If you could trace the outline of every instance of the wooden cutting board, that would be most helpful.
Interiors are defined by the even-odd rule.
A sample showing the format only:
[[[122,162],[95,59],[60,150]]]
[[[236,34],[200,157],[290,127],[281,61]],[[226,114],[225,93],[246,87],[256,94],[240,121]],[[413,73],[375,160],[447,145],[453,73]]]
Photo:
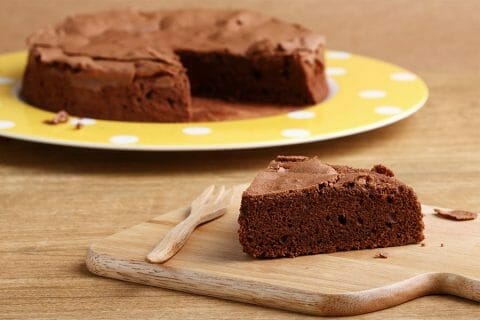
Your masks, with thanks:
[[[242,187],[237,187],[236,200],[225,216],[199,227],[181,251],[164,265],[146,263],[145,257],[170,229],[187,215],[188,208],[176,210],[115,234],[90,246],[86,261],[88,269],[93,273],[101,276],[209,296],[317,315],[352,315],[375,311],[400,304],[424,295],[437,294],[451,294],[480,302],[480,219],[459,222],[442,219],[433,214],[433,207],[423,206],[426,239],[425,246],[413,245],[375,250],[366,250],[269,260],[255,260],[243,253],[237,237],[237,219]],[[388,259],[373,258],[380,251],[388,253]]]

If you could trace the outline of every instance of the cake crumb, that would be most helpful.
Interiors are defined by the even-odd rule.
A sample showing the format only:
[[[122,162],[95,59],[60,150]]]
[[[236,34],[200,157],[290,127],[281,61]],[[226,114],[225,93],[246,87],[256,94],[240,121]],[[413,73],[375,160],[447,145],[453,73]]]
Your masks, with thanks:
[[[69,115],[66,111],[62,110],[57,113],[56,114],[52,119],[48,119],[43,121],[44,124],[52,125],[56,125],[60,124],[65,123],[69,120]]]
[[[444,243],[442,243],[441,242],[440,247],[444,247]]]
[[[387,253],[383,252],[379,252],[375,254],[374,258],[386,259],[390,256]]]
[[[421,243],[420,245],[421,247],[425,247],[427,245],[425,243]]]
[[[80,121],[82,120],[78,120],[74,128],[75,130],[79,130],[83,128],[84,126],[84,124]]]
[[[434,211],[438,217],[439,217],[451,220],[462,221],[473,220],[477,218],[477,213],[461,210],[457,210],[447,211],[439,209],[434,209]]]

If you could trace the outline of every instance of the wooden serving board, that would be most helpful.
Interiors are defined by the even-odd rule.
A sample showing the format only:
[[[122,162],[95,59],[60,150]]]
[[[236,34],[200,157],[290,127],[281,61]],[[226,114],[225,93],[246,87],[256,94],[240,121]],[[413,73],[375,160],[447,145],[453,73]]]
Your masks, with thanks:
[[[154,286],[305,313],[319,315],[352,315],[375,311],[400,304],[418,297],[433,294],[450,294],[480,302],[480,220],[459,222],[442,219],[434,215],[432,207],[423,206],[426,238],[425,246],[413,245],[372,250],[353,251],[302,257],[267,260],[255,260],[243,253],[237,237],[237,219],[242,187],[236,190],[236,200],[225,216],[199,227],[192,235],[184,248],[170,260],[162,265],[147,263],[144,257],[169,230],[187,215],[188,208],[176,210],[115,234],[91,245],[86,259],[87,267],[92,273],[102,276]],[[388,253],[388,259],[377,259],[373,256],[380,251]]]

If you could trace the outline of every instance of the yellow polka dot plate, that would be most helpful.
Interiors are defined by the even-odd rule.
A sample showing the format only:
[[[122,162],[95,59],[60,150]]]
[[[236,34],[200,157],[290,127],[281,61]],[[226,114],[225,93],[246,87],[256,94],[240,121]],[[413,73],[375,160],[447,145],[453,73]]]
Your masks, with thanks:
[[[70,123],[54,126],[43,125],[43,120],[54,117],[52,113],[31,106],[19,99],[17,94],[26,61],[26,53],[22,52],[0,55],[0,135],[13,138],[37,142],[79,147],[107,149],[132,150],[155,150],[160,151],[244,149],[296,144],[331,139],[356,134],[385,126],[403,119],[413,114],[423,106],[428,96],[428,90],[424,82],[416,75],[400,67],[381,61],[370,58],[339,51],[327,51],[327,69],[331,94],[329,99],[319,104],[301,110],[273,116],[244,120],[192,123],[144,123],[109,121],[90,119],[70,119]],[[75,130],[75,125],[79,120],[83,125],[82,130]]]

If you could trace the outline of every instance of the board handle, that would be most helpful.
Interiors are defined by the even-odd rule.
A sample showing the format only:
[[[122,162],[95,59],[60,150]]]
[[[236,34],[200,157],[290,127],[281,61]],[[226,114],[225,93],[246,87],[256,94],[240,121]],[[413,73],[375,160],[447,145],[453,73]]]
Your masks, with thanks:
[[[437,289],[439,294],[447,294],[456,296],[475,301],[480,303],[480,281],[467,278],[456,274],[448,273],[440,273],[442,274],[437,274],[438,278],[437,283]]]
[[[367,290],[344,294],[319,294],[309,293],[309,298],[305,299],[305,294],[303,301],[298,301],[299,305],[290,305],[288,309],[295,311],[317,315],[328,316],[349,316],[362,314],[381,310],[396,306],[414,299],[429,295],[444,294],[456,296],[478,302],[480,302],[480,280],[471,279],[457,274],[449,273],[426,273],[386,286]],[[310,301],[305,309],[305,301]]]

